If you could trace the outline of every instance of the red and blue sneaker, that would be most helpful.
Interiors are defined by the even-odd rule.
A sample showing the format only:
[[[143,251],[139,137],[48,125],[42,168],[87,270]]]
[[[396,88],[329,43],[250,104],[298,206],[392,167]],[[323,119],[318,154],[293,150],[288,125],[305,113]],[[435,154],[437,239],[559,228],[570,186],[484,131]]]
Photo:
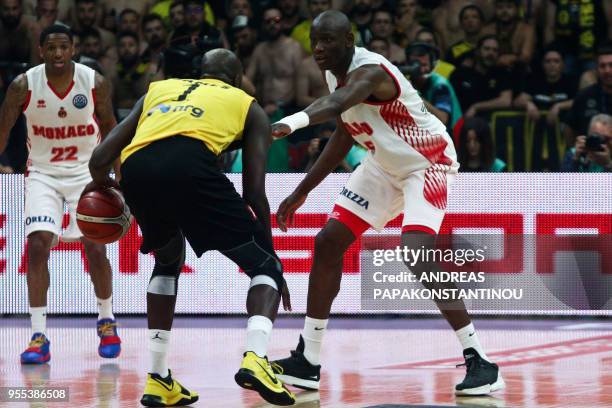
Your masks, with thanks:
[[[100,342],[98,350],[99,355],[104,358],[115,358],[119,356],[121,351],[121,341],[117,333],[117,324],[114,319],[106,318],[97,321],[97,333],[100,338]]]
[[[38,332],[33,334],[31,340],[27,349],[21,354],[20,359],[22,364],[42,364],[48,362],[50,359],[50,342],[43,333]]]

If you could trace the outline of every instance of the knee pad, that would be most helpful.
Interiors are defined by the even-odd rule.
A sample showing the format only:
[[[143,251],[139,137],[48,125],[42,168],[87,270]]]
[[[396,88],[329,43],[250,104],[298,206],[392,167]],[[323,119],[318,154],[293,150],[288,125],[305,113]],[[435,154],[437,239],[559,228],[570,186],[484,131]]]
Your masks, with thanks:
[[[153,271],[147,290],[148,293],[162,295],[175,296],[177,293],[179,275],[185,261],[186,248],[185,237],[180,232],[174,237],[163,247],[154,251],[155,263]]]
[[[261,275],[271,278],[276,285],[276,289],[280,292],[284,284],[282,265],[273,253],[268,252],[255,242],[255,239],[232,249],[220,251],[226,256],[244,270],[247,275],[252,278],[251,287],[260,284],[268,284],[272,286],[270,281],[264,278],[256,278]]]

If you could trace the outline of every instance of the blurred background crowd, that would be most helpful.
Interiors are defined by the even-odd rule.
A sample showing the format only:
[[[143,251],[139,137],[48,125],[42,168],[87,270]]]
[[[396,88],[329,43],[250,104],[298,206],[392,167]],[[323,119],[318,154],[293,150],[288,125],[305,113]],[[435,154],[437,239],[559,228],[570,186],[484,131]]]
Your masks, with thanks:
[[[505,171],[612,172],[612,0],[218,0],[0,0],[0,98],[16,75],[41,62],[38,49],[40,30],[56,22],[68,25],[75,32],[76,60],[101,72],[113,84],[113,101],[117,118],[123,119],[151,82],[166,77],[192,77],[197,75],[197,56],[209,49],[223,47],[234,50],[244,65],[245,91],[254,94],[273,122],[308,106],[315,99],[329,92],[313,57],[308,34],[314,18],[326,9],[340,9],[351,18],[356,44],[381,54],[398,66],[454,137],[462,171],[496,172]],[[333,123],[302,130],[272,145],[268,166],[270,172],[306,171],[314,163],[335,128]],[[8,149],[0,158],[0,173],[23,172],[27,155],[24,118],[12,130]],[[224,154],[219,164],[231,173],[241,171],[241,151]],[[356,145],[336,171],[352,171],[366,153]]]

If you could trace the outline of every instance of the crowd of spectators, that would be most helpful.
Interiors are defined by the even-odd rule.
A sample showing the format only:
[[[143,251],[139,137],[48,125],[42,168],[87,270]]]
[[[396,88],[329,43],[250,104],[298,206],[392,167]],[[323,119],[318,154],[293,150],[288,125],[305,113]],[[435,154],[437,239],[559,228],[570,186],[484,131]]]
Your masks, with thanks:
[[[230,48],[235,51],[244,65],[245,90],[255,95],[272,121],[307,107],[313,100],[329,92],[311,53],[309,33],[314,17],[329,9],[340,9],[351,18],[356,44],[381,54],[400,67],[426,102],[426,107],[444,123],[455,139],[464,171],[506,171],[495,144],[495,112],[514,111],[523,121],[538,124],[529,128],[557,137],[562,143],[559,160],[532,167],[547,171],[612,171],[612,47],[612,1],[603,0],[171,0],[0,0],[0,88],[3,92],[16,75],[41,62],[38,49],[39,31],[53,23],[63,23],[74,31],[76,51],[74,59],[99,71],[113,83],[113,102],[118,120],[124,117],[151,82],[171,75],[164,62],[175,60],[185,46]],[[287,140],[276,141],[270,152],[269,171],[307,171],[334,130],[332,124],[299,131]],[[14,128],[8,150],[0,159],[0,172],[22,172],[26,157],[23,118]],[[364,153],[356,146],[337,171],[352,171]],[[240,151],[224,155],[221,165],[229,171],[240,171]],[[546,158],[532,157],[535,162]]]

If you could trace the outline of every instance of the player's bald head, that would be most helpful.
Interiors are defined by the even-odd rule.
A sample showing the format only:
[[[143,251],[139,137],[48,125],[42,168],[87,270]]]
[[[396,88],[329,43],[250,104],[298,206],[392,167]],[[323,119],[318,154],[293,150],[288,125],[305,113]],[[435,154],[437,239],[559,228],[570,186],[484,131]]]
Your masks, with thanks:
[[[352,31],[352,27],[350,22],[347,16],[343,13],[339,11],[335,10],[329,10],[320,14],[314,19],[312,27],[314,29],[320,30],[324,29],[324,30],[336,33],[339,35],[346,35]]]
[[[241,62],[232,51],[220,48],[208,51],[203,55],[201,69],[202,77],[211,77],[223,80],[234,86],[239,87],[241,81],[243,68]]]

